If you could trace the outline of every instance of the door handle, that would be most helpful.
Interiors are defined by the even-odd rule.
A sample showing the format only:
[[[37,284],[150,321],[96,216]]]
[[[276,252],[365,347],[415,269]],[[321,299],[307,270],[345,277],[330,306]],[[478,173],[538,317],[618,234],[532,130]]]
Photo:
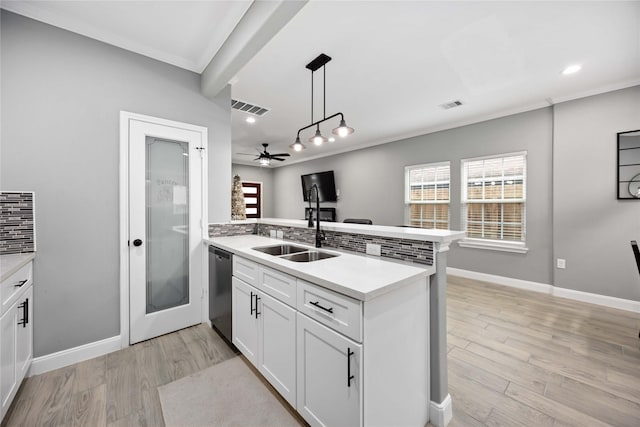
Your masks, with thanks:
[[[21,287],[29,280],[24,280],[20,281],[13,286],[17,287]]]
[[[352,378],[353,379],[354,379],[354,375],[351,375],[351,368],[350,364],[351,356],[355,354],[355,353],[348,348],[347,359],[348,363],[347,380],[347,385],[349,389],[350,387]]]
[[[257,320],[258,316],[262,313],[258,312],[258,302],[261,298],[259,297],[257,293],[255,295],[256,301],[255,306],[256,304],[255,313],[255,317]]]
[[[133,245],[137,247],[141,246],[143,242],[142,241],[141,239],[136,239],[133,241]]]
[[[257,296],[257,294],[254,294],[251,290],[250,304],[251,308],[250,315],[253,315],[254,311],[257,311],[257,303],[255,310],[253,304],[254,296],[258,297]]]

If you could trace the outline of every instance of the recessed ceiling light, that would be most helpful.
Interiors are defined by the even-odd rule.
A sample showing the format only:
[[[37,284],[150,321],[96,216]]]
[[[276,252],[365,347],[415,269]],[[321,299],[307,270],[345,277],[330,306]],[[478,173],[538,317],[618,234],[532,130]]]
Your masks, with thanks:
[[[246,118],[246,122],[252,124],[256,122],[256,119],[253,117],[250,116]]]
[[[581,70],[581,65],[576,64],[566,67],[562,72],[563,75],[568,75],[573,74]]]
[[[335,142],[335,138],[333,137],[329,137],[328,140],[330,142]]]

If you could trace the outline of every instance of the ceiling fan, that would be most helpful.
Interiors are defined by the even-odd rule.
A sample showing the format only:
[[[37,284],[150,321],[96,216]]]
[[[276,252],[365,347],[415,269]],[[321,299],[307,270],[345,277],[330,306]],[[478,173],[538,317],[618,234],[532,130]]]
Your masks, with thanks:
[[[270,164],[271,160],[284,161],[285,159],[280,157],[287,157],[291,155],[288,153],[283,153],[271,154],[267,151],[268,143],[261,143],[265,150],[261,151],[256,148],[259,153],[254,160],[259,161],[260,165],[267,166]],[[241,153],[237,153],[243,155],[252,155],[254,154]]]

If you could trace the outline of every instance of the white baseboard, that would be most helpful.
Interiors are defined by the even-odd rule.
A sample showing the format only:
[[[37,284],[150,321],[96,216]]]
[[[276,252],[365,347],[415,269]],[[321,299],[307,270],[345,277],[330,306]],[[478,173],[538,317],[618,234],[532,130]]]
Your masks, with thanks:
[[[121,349],[121,338],[120,335],[65,350],[39,357],[33,359],[32,364],[29,371],[28,376],[37,375],[93,358],[116,351]]]
[[[585,292],[565,288],[555,287],[553,289],[552,295],[559,297],[595,304],[628,311],[636,313],[640,313],[640,301],[636,301]]]
[[[456,276],[494,283],[506,286],[550,294],[552,293],[552,285],[500,276],[482,273],[466,270],[449,267],[447,267],[447,274],[455,275]]]
[[[640,313],[640,301],[629,300],[608,296],[590,293],[563,288],[541,283],[482,273],[449,267],[447,267],[447,273],[456,276],[489,282],[511,287],[543,293],[558,297],[624,310],[636,313]]]
[[[429,407],[429,413],[430,423],[436,427],[446,427],[453,418],[452,411],[452,402],[450,394],[448,394],[443,401],[444,402],[438,403],[430,400]]]

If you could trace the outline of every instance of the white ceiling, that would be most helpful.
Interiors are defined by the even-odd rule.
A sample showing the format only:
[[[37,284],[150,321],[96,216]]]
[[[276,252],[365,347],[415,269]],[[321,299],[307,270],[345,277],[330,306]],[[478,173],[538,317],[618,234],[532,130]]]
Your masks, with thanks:
[[[498,117],[588,95],[640,84],[640,2],[536,1],[485,2],[476,1],[310,1],[233,79],[233,98],[268,107],[271,111],[251,125],[245,123],[246,113],[232,112],[233,161],[253,165],[251,156],[236,155],[241,152],[252,153],[265,141],[271,153],[289,151],[293,155],[279,166]],[[250,6],[250,1],[2,1],[2,8],[196,72],[201,73]],[[326,116],[342,111],[349,125],[357,129],[353,135],[319,147],[306,143],[308,148],[299,154],[290,149],[298,129],[310,123],[311,74],[304,66],[322,52],[334,58],[326,67]],[[315,121],[322,117],[322,72],[316,73]],[[567,65],[581,63],[583,70],[567,77],[560,73]],[[455,100],[463,100],[464,106],[443,111],[438,105]],[[320,128],[326,136],[337,123],[333,121]],[[304,143],[313,132],[309,130],[302,134]]]
[[[251,126],[244,121],[246,114],[233,111],[234,162],[250,163],[253,157],[235,155],[239,152],[251,153],[263,142],[269,143],[270,152],[290,151],[292,158],[276,166],[387,142],[536,108],[558,102],[640,83],[640,2],[489,2],[423,1],[365,2],[357,1],[339,2],[311,1],[237,74],[232,93],[234,98],[268,107],[272,110]],[[327,92],[326,96],[327,116],[342,110],[349,125],[357,129],[353,135],[319,147],[308,144],[303,152],[295,153],[288,146],[293,143],[298,129],[310,123],[310,72],[304,66],[321,52],[334,58],[326,67]],[[316,71],[316,121],[322,97],[322,74]],[[574,63],[582,64],[582,71],[570,76],[560,74],[565,67]],[[466,105],[444,111],[437,105],[459,99]],[[332,122],[321,130],[326,136],[337,123]],[[307,130],[303,142],[314,133]]]
[[[2,0],[2,8],[138,53],[194,72],[201,73],[222,45],[252,2],[251,0],[211,1],[62,1]]]

